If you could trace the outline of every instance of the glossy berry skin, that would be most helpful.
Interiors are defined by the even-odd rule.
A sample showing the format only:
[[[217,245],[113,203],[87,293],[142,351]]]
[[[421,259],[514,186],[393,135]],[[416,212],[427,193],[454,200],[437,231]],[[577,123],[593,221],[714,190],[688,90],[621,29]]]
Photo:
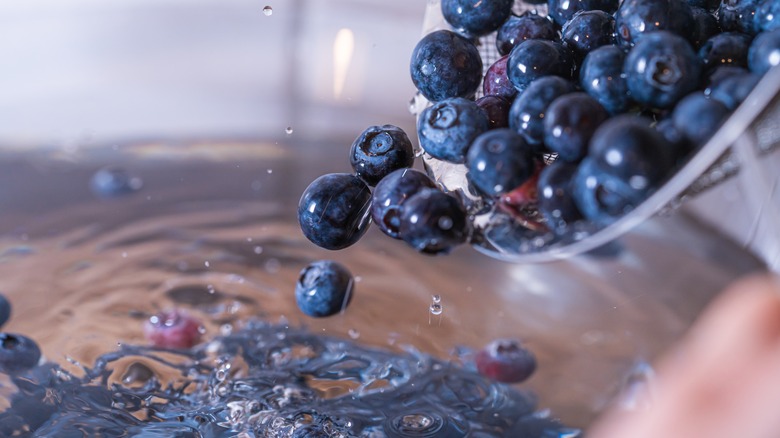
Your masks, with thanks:
[[[537,206],[552,230],[556,232],[561,232],[574,222],[582,219],[582,215],[578,209],[572,196],[573,189],[572,184],[573,177],[577,170],[577,165],[560,160],[556,160],[541,171],[537,185]]]
[[[0,328],[10,319],[11,313],[12,308],[10,303],[4,295],[0,294]]]
[[[757,9],[759,4],[759,0],[722,0],[718,12],[719,21],[722,29],[725,31],[737,31],[753,35],[759,32],[755,18]]]
[[[589,141],[596,130],[610,115],[594,98],[583,92],[577,92],[561,96],[554,100],[547,109],[544,121],[544,142],[548,149],[559,154],[557,159],[571,162],[577,162],[587,154]]]
[[[753,38],[748,35],[736,32],[726,32],[715,35],[705,42],[699,50],[698,54],[703,64],[704,68],[710,69],[722,65],[733,65],[741,67],[747,67],[747,54]]]
[[[414,169],[401,169],[393,172],[379,182],[372,193],[371,214],[374,224],[379,227],[382,232],[389,236],[397,239],[401,238],[399,232],[401,212],[404,203],[408,198],[426,188],[435,189],[436,185],[426,174]]]
[[[474,139],[479,135],[489,129],[489,121],[484,111],[473,101],[461,98],[450,98],[435,104],[422,111],[417,122],[418,137],[421,146],[429,155],[442,160],[455,163],[464,163],[466,152]]]
[[[356,174],[371,186],[376,185],[384,176],[397,169],[411,167],[414,161],[414,153],[412,143],[406,134],[401,128],[391,125],[373,126],[368,128],[353,142],[350,152],[350,162]]]
[[[754,18],[754,27],[759,32],[765,32],[780,29],[780,3],[775,0],[760,0],[759,4],[758,4]]]
[[[511,105],[509,101],[503,97],[491,95],[486,95],[479,99],[475,102],[485,113],[489,121],[489,129],[506,128],[509,126],[508,118],[509,110]]]
[[[558,31],[554,22],[546,16],[528,11],[519,16],[510,16],[508,20],[499,27],[496,37],[496,46],[500,55],[508,55],[516,45],[523,41],[533,39],[540,39],[552,41],[559,41],[559,36]]]
[[[692,8],[692,10],[694,21],[694,27],[691,40],[692,45],[695,49],[699,49],[708,40],[721,32],[717,18],[713,14],[706,10],[701,8]]]
[[[466,163],[468,171],[467,176],[470,182],[481,192],[488,196],[494,197],[512,190],[527,181],[534,173],[536,164],[534,157],[522,136],[510,129],[495,129],[487,132],[476,138],[468,153]]]
[[[36,342],[29,338],[20,334],[4,333],[0,333],[0,373],[9,374],[16,374],[27,370],[37,365],[41,357],[41,352],[39,347]]]
[[[708,89],[710,98],[723,104],[730,111],[734,110],[744,101],[760,80],[761,76],[751,73],[746,72],[742,74],[729,76],[719,81]]]
[[[453,97],[468,97],[473,95],[476,91],[482,78],[482,60],[476,47],[471,41],[453,32],[446,30],[438,30],[428,34],[421,39],[413,50],[410,66],[411,77],[414,84],[423,96],[430,101],[436,102]]]
[[[400,230],[400,235],[404,241],[419,252],[432,255],[449,253],[453,248],[468,241],[469,225],[466,211],[459,200],[436,189],[424,189],[407,199],[402,210]]]
[[[749,71],[742,67],[723,65],[707,72],[706,71],[705,88],[705,94],[709,94],[709,89],[731,76],[740,75],[748,73]]]
[[[331,260],[320,260],[309,264],[301,271],[295,288],[295,295],[297,304],[300,310],[305,314],[312,317],[327,317],[342,312],[349,304],[353,295],[354,279],[348,269],[339,263]]]
[[[144,334],[147,340],[155,347],[161,348],[182,349],[190,348],[200,342],[201,338],[201,322],[192,316],[179,310],[164,311],[150,317],[146,322],[144,326]]]
[[[510,108],[509,121],[510,127],[523,136],[528,144],[538,153],[546,151],[543,144],[544,136],[544,117],[548,106],[558,97],[574,91],[574,84],[562,78],[554,76],[547,76],[539,79],[530,84],[527,90],[515,100]]]
[[[131,194],[139,190],[142,186],[142,180],[134,176],[124,169],[119,167],[110,166],[100,169],[95,173],[90,181],[90,190],[98,197],[106,199],[119,197]]]
[[[683,97],[698,87],[702,69],[701,62],[687,41],[680,37],[671,33],[663,31],[658,31],[644,36],[631,50],[626,57],[624,69],[626,75],[628,88],[634,100],[649,107],[658,108],[670,108]]]
[[[537,364],[535,356],[517,341],[512,339],[499,339],[490,343],[475,354],[475,364],[478,372],[484,376],[503,383],[519,383],[528,379],[536,371]]]
[[[730,113],[730,110],[722,103],[714,99],[707,98],[703,93],[697,92],[687,96],[678,103],[672,113],[672,119],[677,130],[683,134],[688,140],[697,145],[704,145],[717,130]]]
[[[559,76],[565,78],[570,78],[572,73],[572,61],[570,56],[559,43],[543,40],[528,40],[518,44],[510,53],[507,65],[507,75],[514,86],[519,90],[524,90],[536,79],[551,75]]]
[[[548,14],[559,26],[563,26],[567,21],[571,20],[574,15],[581,11],[586,11],[599,10],[611,14],[615,12],[618,8],[618,0],[548,0]]]
[[[588,54],[581,65],[580,74],[580,84],[582,89],[599,102],[609,113],[614,114],[625,112],[631,104],[626,78],[623,72],[625,53],[619,48],[615,46],[603,46]]]
[[[483,82],[483,95],[493,95],[503,97],[511,101],[517,96],[518,91],[509,80],[506,69],[507,68],[508,54],[498,59],[495,63],[490,66],[485,74]]]
[[[780,29],[763,32],[756,37],[749,48],[748,61],[750,71],[758,75],[763,75],[772,68],[780,64]]]
[[[367,230],[370,224],[369,210],[371,198],[370,190],[366,183],[357,176],[344,173],[335,173],[321,176],[312,182],[303,193],[298,205],[298,218],[301,229],[306,238],[315,244],[323,248],[332,250],[343,249],[357,242]]]
[[[603,11],[595,10],[593,11],[583,11],[578,13],[564,24],[562,31],[562,38],[563,46],[571,51],[575,54],[575,58],[581,60],[591,51],[602,46],[615,44],[615,26],[613,16]]]
[[[639,191],[648,190],[656,187],[663,179],[667,177],[675,162],[675,152],[673,146],[668,142],[650,126],[651,120],[644,117],[629,115],[621,115],[612,118],[602,124],[592,137],[589,151],[589,155],[599,167],[609,174],[615,175]]]
[[[616,35],[619,43],[623,48],[628,48],[636,44],[648,34],[661,30],[666,30],[682,37],[687,40],[691,40],[694,24],[691,8],[684,0],[623,0],[616,14]]]
[[[501,0],[481,1],[475,2],[472,0],[441,0],[441,6],[442,14],[447,22],[455,29],[469,36],[481,36],[494,31],[502,25],[511,14],[513,4],[513,0]]]
[[[578,209],[588,221],[601,226],[609,225],[617,220],[640,204],[650,194],[648,189],[638,189],[631,186],[629,182],[619,176],[606,172],[591,157],[586,157],[580,164],[573,179],[573,198]]]

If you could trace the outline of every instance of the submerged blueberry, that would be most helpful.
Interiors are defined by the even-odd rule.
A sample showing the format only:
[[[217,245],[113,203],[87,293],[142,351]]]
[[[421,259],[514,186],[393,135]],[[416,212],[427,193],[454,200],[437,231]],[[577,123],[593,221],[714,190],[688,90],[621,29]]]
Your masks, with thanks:
[[[412,143],[406,134],[401,128],[391,125],[373,126],[368,128],[353,142],[350,152],[350,162],[357,175],[372,186],[376,185],[382,178],[394,170],[410,167],[414,160],[414,153]]]
[[[130,194],[139,190],[143,184],[141,179],[133,175],[123,168],[110,166],[100,169],[93,176],[90,182],[90,188],[95,195],[102,198],[112,198]]]
[[[436,189],[424,189],[406,200],[402,210],[400,230],[400,236],[407,243],[420,252],[428,254],[445,254],[451,251],[455,246],[465,243],[468,238],[469,228],[466,212],[459,200]]]
[[[564,50],[560,43],[544,40],[526,40],[514,47],[510,53],[507,65],[507,74],[509,79],[518,90],[525,90],[534,80],[550,75],[559,76],[565,78],[571,78],[572,72],[572,61],[568,52]]]
[[[691,7],[683,0],[656,0],[652,1],[642,0],[623,0],[616,14],[616,32],[619,43],[625,48],[635,45],[647,35],[662,30],[668,31],[690,41],[694,30],[694,21]]]
[[[465,155],[473,140],[479,135],[489,129],[489,121],[484,111],[473,101],[461,98],[450,98],[437,103],[427,108],[421,113],[417,123],[418,134],[420,145],[429,155],[442,160],[455,163],[464,163]]]
[[[558,31],[553,21],[546,16],[528,11],[519,16],[511,16],[499,29],[496,36],[496,46],[499,54],[506,55],[510,53],[513,47],[523,41],[533,39],[540,39],[554,41],[559,39]]]
[[[201,336],[201,322],[192,316],[182,311],[174,309],[174,310],[160,312],[150,317],[146,322],[144,326],[144,334],[146,338],[153,346],[161,348],[188,349],[200,342]]]
[[[757,75],[763,75],[772,68],[780,64],[780,28],[775,30],[764,32],[758,35],[751,44],[748,54],[748,62],[750,70]]]
[[[509,119],[510,127],[523,136],[536,152],[545,152],[546,150],[543,145],[544,135],[544,118],[548,107],[553,100],[567,93],[574,91],[574,84],[562,78],[555,76],[547,76],[539,79],[530,84],[526,91],[517,97],[510,108]]]
[[[296,301],[299,308],[304,314],[314,317],[327,317],[338,313],[344,310],[350,302],[353,294],[354,282],[352,275],[344,266],[337,262],[330,260],[322,260],[311,263],[302,270],[296,284],[295,293]]]
[[[535,160],[529,147],[521,136],[511,129],[506,128],[489,131],[477,137],[468,152],[466,163],[468,171],[467,176],[470,182],[483,193],[489,196],[496,196],[508,192],[526,182],[533,174],[535,170]]]
[[[7,298],[2,294],[0,294],[0,327],[2,327],[9,319],[11,315],[11,305]]]
[[[682,38],[666,31],[660,31],[646,34],[631,50],[628,54],[625,61],[625,71],[628,87],[632,97],[635,101],[651,107],[660,108],[670,108],[680,99],[698,87],[702,68],[701,63],[689,43]]]
[[[428,34],[420,40],[414,49],[411,60],[410,67],[411,77],[414,84],[426,99],[436,102],[453,97],[468,97],[474,94],[477,90],[482,77],[482,60],[476,47],[471,41],[453,32],[445,30],[439,30]]]
[[[524,381],[530,377],[536,369],[536,360],[534,355],[517,341],[512,339],[500,339],[492,342],[479,351],[475,357],[475,363],[479,373],[494,380],[505,383],[518,383]]]
[[[463,0],[441,0],[441,10],[445,19],[453,28],[471,36],[479,36],[487,34],[497,29],[504,23],[511,13],[514,0],[499,0],[483,1]]]
[[[594,98],[583,92],[577,92],[560,96],[551,103],[547,109],[544,121],[544,144],[552,151],[558,153],[558,159],[571,162],[579,161],[586,155],[589,141],[596,130],[609,116],[608,112]]]
[[[718,129],[728,116],[730,112],[728,108],[722,103],[715,99],[707,98],[703,93],[697,92],[685,97],[677,104],[672,113],[672,118],[675,128],[687,138],[688,140],[697,145],[703,145]]]
[[[15,374],[31,368],[38,364],[41,357],[41,351],[37,344],[31,339],[25,336],[19,334],[5,333],[0,333],[0,372],[7,374]]]
[[[381,180],[376,186],[372,194],[371,213],[373,221],[384,233],[393,238],[400,239],[399,231],[401,214],[404,202],[413,195],[426,188],[435,189],[436,185],[426,174],[414,169],[401,169],[393,172]]]
[[[623,72],[625,53],[617,46],[602,46],[589,53],[582,63],[580,71],[580,82],[582,89],[599,102],[610,114],[616,114],[624,112],[628,109],[631,103],[625,74]]]
[[[321,176],[312,182],[303,193],[298,205],[298,218],[301,229],[306,238],[315,244],[323,248],[334,250],[345,248],[357,242],[367,230],[370,224],[369,210],[371,198],[370,188],[357,176],[344,173],[336,173]]]

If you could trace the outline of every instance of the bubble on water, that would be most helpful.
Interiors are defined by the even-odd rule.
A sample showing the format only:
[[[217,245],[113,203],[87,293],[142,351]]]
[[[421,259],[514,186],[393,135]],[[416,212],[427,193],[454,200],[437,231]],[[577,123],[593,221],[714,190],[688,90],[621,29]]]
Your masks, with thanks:
[[[293,133],[293,128],[289,126],[285,129],[285,133],[289,135]]]
[[[441,296],[437,294],[433,295],[432,294],[432,299],[433,303],[440,303],[441,301]]]
[[[358,339],[360,336],[360,332],[357,330],[353,328],[351,328],[348,330],[348,334],[351,339]]]
[[[443,311],[443,306],[439,303],[432,303],[429,308],[431,314],[436,315],[441,315]]]
[[[271,6],[265,6],[262,11],[265,16],[270,16],[273,14],[273,10]]]

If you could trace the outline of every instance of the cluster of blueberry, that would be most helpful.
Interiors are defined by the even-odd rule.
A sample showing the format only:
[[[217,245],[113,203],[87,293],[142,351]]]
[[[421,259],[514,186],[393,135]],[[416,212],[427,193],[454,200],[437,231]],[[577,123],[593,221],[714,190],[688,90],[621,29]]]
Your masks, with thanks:
[[[454,31],[438,30],[424,36],[414,49],[410,68],[412,80],[422,96],[432,103],[419,114],[417,128],[421,148],[434,159],[465,166],[470,193],[486,201],[478,206],[494,207],[518,219],[528,219],[527,212],[542,213],[541,230],[563,234],[573,223],[584,221],[602,226],[612,223],[646,199],[671,173],[708,139],[757,84],[762,75],[780,63],[780,1],[771,0],[547,0],[547,16],[534,12],[512,15],[513,0],[477,2],[466,0],[441,0],[442,14]],[[499,59],[484,71],[478,46],[481,36],[494,33]],[[480,90],[484,97],[473,100]]]
[[[11,374],[15,374],[36,366],[41,359],[41,351],[35,341],[23,335],[14,333],[0,332],[0,373]],[[11,318],[11,304],[4,295],[0,294],[0,328]]]

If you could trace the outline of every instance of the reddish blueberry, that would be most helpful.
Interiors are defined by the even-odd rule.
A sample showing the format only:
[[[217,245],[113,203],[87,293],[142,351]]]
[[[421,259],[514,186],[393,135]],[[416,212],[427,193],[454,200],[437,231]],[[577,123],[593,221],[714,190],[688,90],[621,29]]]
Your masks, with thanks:
[[[512,100],[517,95],[518,91],[509,80],[506,69],[507,67],[508,55],[500,58],[488,68],[483,81],[483,95],[494,95],[503,97]]]
[[[486,95],[476,101],[476,103],[485,113],[489,121],[489,129],[504,128],[510,127],[508,119],[509,111],[511,105],[510,101],[502,97],[494,95]]]
[[[200,322],[194,317],[184,312],[175,309],[168,311],[163,311],[152,316],[147,320],[144,326],[144,333],[147,340],[154,346],[160,348],[166,348],[183,349],[190,348],[200,342],[202,326]]]
[[[524,381],[530,377],[536,369],[537,363],[534,355],[516,340],[510,339],[500,339],[492,342],[476,354],[475,361],[478,372],[483,375],[497,381],[505,383],[518,383]]]

